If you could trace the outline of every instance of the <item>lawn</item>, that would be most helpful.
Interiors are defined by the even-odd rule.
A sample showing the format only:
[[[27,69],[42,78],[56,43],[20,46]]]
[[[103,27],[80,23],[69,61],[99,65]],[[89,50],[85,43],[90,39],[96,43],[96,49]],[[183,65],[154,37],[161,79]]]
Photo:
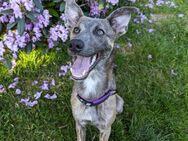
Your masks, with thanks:
[[[117,50],[115,61],[117,65],[117,70],[116,75],[119,94],[125,101],[123,114],[118,115],[113,125],[110,141],[188,141],[188,0],[176,0],[175,2],[178,7],[174,8],[162,7],[153,9],[141,8],[143,0],[138,2],[137,6],[139,7],[148,15],[154,12],[153,23],[135,24],[133,22],[134,16],[130,24],[128,33],[115,42],[120,46]],[[67,53],[67,48],[68,44],[63,43],[58,47],[48,51],[43,44],[38,48],[34,50],[29,54],[21,53],[14,69],[8,70],[4,65],[0,66],[0,84],[7,88],[6,93],[0,93],[0,140],[5,141],[72,141],[76,140],[75,124],[71,113],[70,98],[73,82],[70,78],[70,72],[65,76],[59,76],[60,66],[65,65],[70,59]],[[21,98],[32,97],[37,91],[41,91],[40,87],[44,81],[50,82],[54,79],[56,85],[52,85],[48,91],[43,90],[41,98],[38,100],[38,104],[33,107],[26,106],[20,102]],[[93,126],[88,126],[87,135],[87,141],[98,141],[98,132]],[[16,87],[22,89],[22,95],[17,95],[14,89],[7,89],[15,77],[19,77],[19,81]],[[51,94],[57,92],[57,99],[51,100],[44,98],[47,93]],[[34,80],[37,80],[39,84],[31,85]],[[148,32],[147,29],[153,29],[154,31]]]

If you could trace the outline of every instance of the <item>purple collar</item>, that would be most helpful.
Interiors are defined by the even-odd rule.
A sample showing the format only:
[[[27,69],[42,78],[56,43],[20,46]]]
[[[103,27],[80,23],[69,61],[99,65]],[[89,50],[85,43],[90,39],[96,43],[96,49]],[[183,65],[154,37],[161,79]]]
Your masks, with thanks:
[[[100,104],[106,100],[111,96],[117,93],[116,89],[110,90],[112,89],[108,90],[108,91],[104,93],[105,94],[97,98],[88,100],[85,99],[78,94],[77,93],[77,97],[80,101],[81,102],[87,106],[95,106]]]

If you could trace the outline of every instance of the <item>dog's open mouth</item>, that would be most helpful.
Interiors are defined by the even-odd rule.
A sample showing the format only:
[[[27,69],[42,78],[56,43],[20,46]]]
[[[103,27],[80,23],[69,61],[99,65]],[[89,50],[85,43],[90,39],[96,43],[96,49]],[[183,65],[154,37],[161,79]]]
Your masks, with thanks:
[[[86,78],[91,70],[95,67],[99,60],[99,54],[96,54],[90,57],[80,56],[78,55],[74,58],[73,63],[71,69],[72,77],[77,80],[81,80]]]

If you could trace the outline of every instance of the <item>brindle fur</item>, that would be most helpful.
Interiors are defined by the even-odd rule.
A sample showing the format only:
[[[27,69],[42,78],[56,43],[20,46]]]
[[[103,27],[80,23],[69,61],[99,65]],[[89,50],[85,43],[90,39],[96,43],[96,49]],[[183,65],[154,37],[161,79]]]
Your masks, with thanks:
[[[113,70],[114,52],[114,42],[116,38],[127,32],[128,24],[131,16],[130,13],[139,11],[133,7],[123,7],[118,9],[105,19],[92,18],[84,16],[82,11],[79,7],[74,0],[66,0],[65,12],[65,16],[67,17],[66,25],[70,30],[70,39],[79,39],[83,41],[85,45],[82,51],[77,54],[84,56],[90,56],[95,54],[99,52],[101,53],[102,58],[94,68],[84,80],[75,80],[71,97],[71,103],[73,116],[76,122],[77,141],[85,141],[86,133],[86,125],[91,124],[97,127],[100,131],[100,141],[108,141],[111,131],[111,126],[115,119],[117,113],[121,113],[123,110],[123,104],[124,102],[122,98],[116,94],[110,97],[100,105],[90,107],[85,105],[79,101],[76,95],[79,94],[86,99],[91,99],[99,97],[103,95],[106,90],[111,89],[116,89],[116,85],[115,78]],[[105,31],[105,35],[101,36],[97,36],[94,31],[97,27]],[[80,27],[81,30],[79,34],[73,34],[73,28],[77,26]],[[73,52],[71,55],[74,56]]]

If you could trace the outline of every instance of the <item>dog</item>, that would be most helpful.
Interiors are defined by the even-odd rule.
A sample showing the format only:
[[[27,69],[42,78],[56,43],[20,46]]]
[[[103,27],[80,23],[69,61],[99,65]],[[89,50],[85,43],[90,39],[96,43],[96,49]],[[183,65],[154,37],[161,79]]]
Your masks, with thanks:
[[[71,101],[72,113],[75,120],[76,124],[77,141],[86,141],[86,125],[89,124],[96,126],[100,132],[100,141],[108,141],[111,131],[111,126],[115,119],[117,114],[123,112],[123,106],[124,102],[122,98],[117,95],[115,78],[114,71],[114,54],[115,52],[114,41],[119,37],[127,32],[129,22],[131,18],[131,13],[138,12],[138,9],[134,7],[123,7],[118,9],[111,13],[108,17],[104,19],[85,17],[81,9],[74,0],[65,0],[65,16],[66,20],[65,24],[70,31],[70,46],[68,50],[72,58],[71,74],[74,81],[73,92],[72,90]]]

